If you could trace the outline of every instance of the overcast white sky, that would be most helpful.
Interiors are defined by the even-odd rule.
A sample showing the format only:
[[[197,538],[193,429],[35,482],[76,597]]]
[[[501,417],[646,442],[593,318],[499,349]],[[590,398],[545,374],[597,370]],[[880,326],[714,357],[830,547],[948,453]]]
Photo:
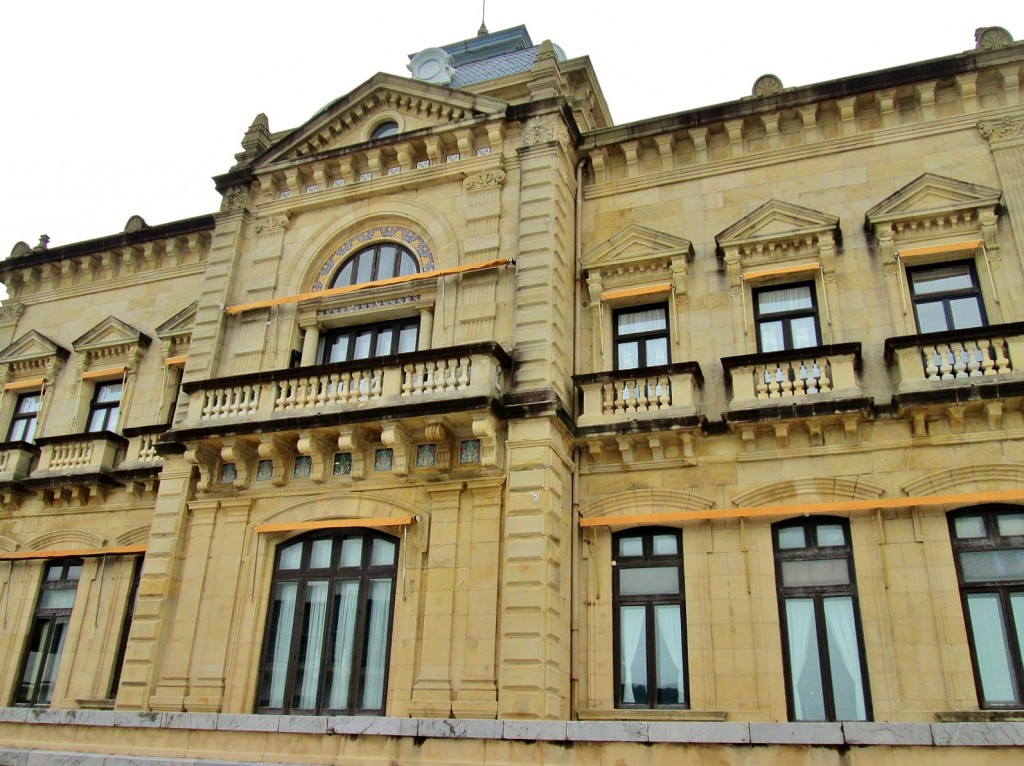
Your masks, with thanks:
[[[182,0],[172,3],[102,0],[36,2],[8,0],[0,11],[0,141],[4,156],[0,164],[0,258],[21,239],[33,246],[44,232],[55,246],[119,232],[134,213],[153,225],[218,210],[219,200],[210,178],[229,169],[245,129],[257,113],[266,112],[273,132],[298,125],[324,105],[381,71],[404,75],[409,53],[474,36],[480,23],[481,0],[357,2]],[[559,2],[555,0],[488,0],[486,18],[490,31],[526,23],[535,43],[551,38],[570,56],[590,55],[617,124],[741,98],[761,73],[774,73],[792,87],[973,49],[975,27],[1003,26],[1017,39],[1024,39],[1024,0],[951,1],[863,0],[848,3],[733,0],[726,2]]]

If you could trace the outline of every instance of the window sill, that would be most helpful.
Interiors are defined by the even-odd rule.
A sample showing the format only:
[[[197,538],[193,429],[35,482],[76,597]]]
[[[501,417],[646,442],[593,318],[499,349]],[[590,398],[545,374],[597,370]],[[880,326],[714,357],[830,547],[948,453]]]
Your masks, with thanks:
[[[935,713],[937,720],[944,723],[962,723],[1011,722],[1024,721],[1024,709],[1009,709],[1007,710],[982,710],[960,711],[943,711]]]
[[[589,709],[577,711],[577,719],[581,721],[602,721],[607,720],[630,721],[679,721],[702,722],[722,722],[726,720],[728,714],[724,711],[707,711],[683,709]]]

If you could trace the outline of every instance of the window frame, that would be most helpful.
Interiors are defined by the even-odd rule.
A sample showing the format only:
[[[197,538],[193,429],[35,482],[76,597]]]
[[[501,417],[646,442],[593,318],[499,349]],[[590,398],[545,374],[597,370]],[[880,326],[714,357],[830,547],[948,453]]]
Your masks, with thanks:
[[[329,715],[386,715],[398,569],[401,551],[399,538],[376,530],[365,528],[345,528],[314,531],[282,542],[277,546],[266,608],[266,619],[255,691],[254,712],[261,714]],[[351,672],[347,691],[348,705],[344,708],[328,708],[325,699],[329,669],[333,664],[331,638],[335,623],[334,618],[335,584],[343,579],[355,579],[359,582],[355,617],[353,621]],[[317,673],[314,708],[295,708],[295,694],[299,660],[302,647],[303,609],[308,582],[328,582],[328,595],[325,603],[320,661]],[[364,660],[369,638],[369,582],[386,576],[391,578],[388,615],[383,651],[380,708],[359,707],[365,676]],[[279,583],[296,582],[290,640],[287,650],[280,706],[262,704],[273,689],[271,657],[277,637],[275,592]],[[343,540],[361,538],[360,566],[356,567],[340,566]],[[310,562],[314,542],[332,540],[331,566],[312,568]],[[394,545],[393,563],[387,565],[372,565],[371,560],[374,541],[380,539]],[[297,544],[302,545],[299,567],[281,570],[282,554]]]
[[[816,516],[785,520],[772,525],[772,541],[778,601],[788,719],[793,722],[854,720],[872,721],[873,715],[870,682],[859,602],[850,526],[849,520],[838,517]],[[839,719],[836,713],[835,692],[833,688],[824,599],[850,597],[856,638],[858,646],[864,713],[864,719]],[[786,603],[790,599],[812,599],[814,609],[816,640],[824,715],[823,719],[797,717],[791,651]],[[848,566],[849,581],[845,584],[815,584],[800,586],[785,586],[783,576],[783,564],[787,562],[806,562],[845,559]],[[839,525],[842,529],[845,541],[843,545],[824,546],[818,545],[816,531],[821,526]],[[794,528],[803,528],[805,546],[798,548],[781,548],[780,543],[780,531]]]
[[[671,363],[671,312],[668,302],[618,307],[612,310],[612,341],[614,369],[617,371],[642,370],[654,367],[663,367]],[[621,333],[619,323],[622,316],[660,309],[664,312],[664,329],[646,330],[629,333]],[[650,366],[647,362],[647,342],[663,338],[665,343],[665,363]],[[637,356],[638,364],[634,367],[620,367],[620,344],[637,342]]]
[[[660,527],[621,530],[612,535],[612,622],[614,707],[623,710],[690,709],[689,667],[686,614],[685,583],[683,564],[682,533],[680,529]],[[643,606],[645,610],[645,643],[648,698],[646,702],[624,702],[623,697],[621,642],[622,635],[621,606]],[[655,607],[664,605],[679,606],[682,669],[682,688],[678,690],[683,701],[672,703],[659,703],[657,681],[657,652],[658,636],[655,613]],[[621,593],[620,572],[643,568],[674,566],[678,577],[678,592],[674,594],[639,594],[625,595]],[[639,557],[625,557],[618,554],[620,540],[631,537],[641,537],[643,554]],[[676,554],[655,555],[653,551],[654,537],[668,534],[676,540]]]
[[[19,665],[12,701],[12,706],[31,707],[46,707],[51,704],[62,657],[68,634],[84,565],[84,560],[80,558],[66,558],[45,562],[30,631]],[[61,590],[74,590],[71,605],[67,607],[42,607],[45,593]],[[30,670],[29,663],[33,653],[33,646],[39,641],[45,641],[45,651],[39,651],[41,657],[32,673],[32,679],[25,679]],[[61,626],[60,634],[56,638],[58,644],[56,653],[52,652],[55,633],[53,629],[46,631],[47,624]],[[78,570],[75,579],[67,579],[70,572],[75,566]],[[59,570],[59,577],[52,579],[47,575],[54,570]],[[48,681],[43,680],[45,675],[51,676]]]
[[[101,433],[110,432],[115,433],[119,423],[121,408],[124,399],[125,381],[121,379],[96,382],[90,401],[85,433]],[[111,389],[116,386],[120,388],[118,399],[106,402],[100,401],[102,391]],[[94,418],[102,412],[102,428],[93,428]]]
[[[750,288],[753,312],[755,341],[758,353],[775,353],[797,351],[822,345],[822,334],[817,292],[817,281],[812,279],[807,281],[766,284]],[[760,296],[763,294],[802,287],[808,287],[812,306],[808,308],[787,310],[763,314],[760,308]],[[808,346],[793,347],[792,321],[808,317],[814,319],[815,343]],[[775,322],[782,322],[783,348],[765,352],[763,346],[761,328],[762,323]]]
[[[15,402],[7,437],[7,442],[17,442],[34,443],[39,417],[43,404],[44,390],[38,390],[19,393]],[[27,401],[31,397],[38,397],[38,403],[36,409],[30,413],[24,413],[20,411],[23,402]],[[31,425],[22,427],[21,436],[15,437],[15,431],[20,425],[30,423]],[[30,435],[25,437],[26,432]]]
[[[953,314],[949,303],[953,300],[973,296],[976,300],[981,323],[973,327],[984,327],[989,324],[977,268],[973,258],[968,259],[946,260],[904,267],[917,335],[935,332],[954,332],[960,330],[974,329],[970,327],[952,327]],[[973,287],[917,296],[915,290],[914,275],[955,266],[966,266]],[[938,330],[922,330],[918,308],[920,304],[941,302],[946,327]]]
[[[1024,514],[1024,506],[996,504],[965,508],[947,514],[950,538],[956,571],[979,707],[983,709],[998,710],[1006,709],[1017,710],[1024,707],[1024,646],[1013,629],[1014,619],[1010,598],[1015,594],[1024,594],[1024,578],[1016,580],[984,580],[967,583],[964,577],[962,553],[1024,549],[1024,535],[1001,535],[996,522],[999,516]],[[1002,621],[1004,645],[1011,674],[1010,679],[1017,700],[1008,702],[990,702],[986,699],[981,666],[979,661],[974,623],[968,604],[970,594],[993,594],[998,596]],[[980,538],[959,538],[956,532],[956,520],[972,516],[981,516],[987,534]]]
[[[418,317],[404,317],[391,320],[329,329],[320,334],[318,342],[317,357],[318,363],[323,364],[364,361],[394,356],[403,352],[399,352],[402,332],[410,328],[415,328],[415,341],[413,351],[418,350],[420,321]],[[357,336],[366,331],[370,331],[371,335],[370,345],[372,353],[364,357],[353,357]],[[336,341],[345,335],[349,335],[345,359],[332,360],[329,357]],[[383,354],[375,353],[380,333],[388,330],[392,332],[391,348]]]
[[[333,289],[406,276],[420,273],[420,261],[410,249],[392,240],[381,240],[365,247],[345,258],[334,271],[325,289]],[[382,251],[387,248],[394,248],[396,252],[391,270],[382,270],[381,257]],[[359,267],[364,258],[371,259],[369,279],[359,279]],[[351,271],[346,281],[340,282],[343,273],[351,264]],[[402,267],[406,263],[411,264],[413,270],[409,271]]]

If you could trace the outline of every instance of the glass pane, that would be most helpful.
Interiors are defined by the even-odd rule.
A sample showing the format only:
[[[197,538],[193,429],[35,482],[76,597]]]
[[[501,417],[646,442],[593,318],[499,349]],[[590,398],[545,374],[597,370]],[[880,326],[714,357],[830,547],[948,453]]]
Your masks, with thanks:
[[[311,547],[310,568],[325,568],[331,566],[331,556],[333,545],[333,539],[321,539],[313,541]]]
[[[825,720],[825,713],[821,666],[818,648],[816,621],[812,599],[786,599],[785,604],[790,674],[790,688],[793,700],[794,720]]]
[[[824,608],[834,707],[836,720],[866,720],[866,711],[863,678],[852,597],[830,597],[824,599]]]
[[[281,549],[279,559],[278,570],[293,570],[298,569],[301,563],[302,543],[298,542],[287,546]]]
[[[674,535],[653,535],[653,555],[672,555],[678,553],[678,538]]]
[[[39,676],[39,685],[34,700],[34,704],[47,704],[52,700],[53,686],[56,676],[67,630],[68,617],[62,616],[53,620],[52,631],[46,653],[42,658],[43,664]]]
[[[657,675],[656,684],[656,704],[663,705],[685,704],[685,696],[684,676],[685,660],[683,651],[681,614],[679,605],[655,605],[655,662]]]
[[[106,430],[111,431],[115,431],[118,423],[120,407],[114,407],[107,410]]]
[[[647,340],[645,345],[646,361],[647,366],[668,365],[668,345],[667,338],[653,338]]]
[[[328,588],[327,581],[311,581],[307,583],[302,616],[300,642],[300,652],[296,665],[292,710],[312,710],[316,709],[317,691],[321,670]]]
[[[1024,579],[1024,549],[1004,549],[1000,550],[962,552],[960,556],[964,582],[1003,581]]]
[[[999,535],[1004,536],[1011,536],[1024,535],[1024,514],[1015,513],[1013,514],[1001,514],[996,517],[997,527]]]
[[[663,566],[661,567],[646,567],[619,569],[619,592],[621,596],[675,594],[679,594],[679,568],[675,566]]]
[[[920,303],[915,304],[915,309],[918,320],[918,328],[920,333],[941,332],[949,329],[946,319],[943,302],[939,301],[934,302]]]
[[[1013,625],[1013,630],[1016,635],[1018,652],[1024,652],[1024,593],[1017,592],[1009,595]],[[1019,658],[1024,660],[1024,657]]]
[[[336,274],[331,286],[346,286],[352,284],[353,264],[353,259],[349,259]]]
[[[64,568],[60,563],[55,565],[49,565],[45,571],[44,578],[47,581],[57,581],[62,579]]]
[[[968,594],[967,599],[971,628],[984,701],[989,704],[1008,703],[1017,703],[1017,697],[1014,691],[1012,674],[1008,651],[1006,628],[1003,621],[999,595],[994,593]]]
[[[348,360],[349,333],[344,333],[333,337],[328,341],[329,347],[325,356],[325,362],[339,362]]]
[[[40,407],[41,399],[41,395],[36,394],[30,395],[22,395],[19,399],[16,412],[19,414],[37,413]]]
[[[108,383],[100,385],[97,389],[96,398],[96,403],[104,403],[119,402],[121,398],[122,388],[122,383]]]
[[[87,432],[94,433],[107,430],[106,424],[107,414],[107,410],[103,409],[91,411]]]
[[[362,691],[359,708],[366,710],[382,710],[384,699],[388,634],[388,625],[391,606],[392,578],[372,579],[369,584],[368,615],[365,642],[366,647],[363,662],[363,672]]]
[[[80,579],[82,567],[82,564],[72,564],[67,566],[66,576],[63,578],[67,581],[76,581]]]
[[[297,583],[278,583],[274,592],[268,629],[270,633],[268,644],[269,648],[265,657],[262,678],[262,686],[259,703],[261,707],[279,708],[283,706],[285,681],[292,635],[297,587]]]
[[[620,696],[622,704],[648,704],[647,664],[646,611],[645,606],[621,606],[620,611],[620,626],[619,646],[620,666]]]
[[[846,544],[845,530],[841,525],[833,524],[823,524],[816,527],[817,545],[821,547],[842,546]]]
[[[781,549],[793,549],[806,547],[805,531],[803,526],[793,526],[778,529],[778,547]]]
[[[765,353],[782,350],[784,349],[783,323],[780,321],[759,322],[759,334],[761,345],[761,351]]]
[[[795,587],[818,586],[848,584],[850,580],[847,558],[837,558],[835,559],[823,559],[804,561],[784,561],[781,565],[783,583],[784,587]]]
[[[354,340],[354,347],[352,355],[352,360],[366,359],[370,357],[372,336],[373,334],[371,330],[365,330],[358,333]]]
[[[642,537],[637,536],[635,537],[621,537],[618,541],[618,556],[622,557],[643,556],[643,545]]]
[[[395,559],[396,544],[392,541],[378,538],[373,540],[370,565],[374,566],[394,565]]]
[[[817,332],[814,317],[802,317],[790,319],[790,329],[792,337],[793,348],[804,348],[818,346]]]
[[[953,325],[953,329],[965,329],[983,326],[980,304],[975,296],[952,299],[949,302]]]
[[[963,263],[949,266],[932,268],[926,270],[911,272],[911,279],[915,296],[974,288],[969,267]]]
[[[392,354],[392,344],[394,332],[393,328],[386,328],[379,331],[376,340],[375,356],[385,356]]]
[[[810,285],[802,286],[762,291],[758,293],[758,307],[760,315],[782,312],[814,308]]]
[[[363,541],[361,537],[351,537],[343,540],[341,554],[340,566],[344,567],[357,566],[361,565],[362,549],[362,545]]]
[[[620,335],[624,335],[663,330],[667,329],[666,311],[665,307],[652,308],[622,313],[618,315],[618,330]]]
[[[373,256],[373,250],[368,250],[361,253],[358,257],[358,261],[356,267],[356,283],[364,283],[372,280]]]
[[[418,270],[416,261],[412,255],[403,251],[401,254],[400,259],[399,276],[405,276],[417,273]]]
[[[54,619],[42,617],[36,620],[30,640],[22,674],[17,693],[16,702],[30,703],[35,701],[36,685],[44,650],[49,644],[54,625]]]
[[[398,353],[405,353],[417,350],[418,336],[418,325],[403,327],[400,332]]]
[[[332,649],[330,664],[327,669],[328,686],[326,690],[327,708],[335,710],[347,708],[349,704],[355,635],[355,627],[358,604],[359,580],[354,580],[336,581],[333,606],[334,622],[329,639]]]
[[[630,342],[619,342],[617,345],[618,369],[636,369],[639,365],[639,344],[635,341]]]
[[[377,274],[377,279],[386,279],[394,276],[395,268],[395,262],[397,251],[394,246],[382,246],[379,252],[379,256]]]
[[[75,601],[76,590],[73,588],[43,589],[40,594],[39,609],[53,609],[72,610]]]
[[[984,538],[986,533],[983,516],[963,516],[955,519],[954,526],[955,536],[959,539]]]

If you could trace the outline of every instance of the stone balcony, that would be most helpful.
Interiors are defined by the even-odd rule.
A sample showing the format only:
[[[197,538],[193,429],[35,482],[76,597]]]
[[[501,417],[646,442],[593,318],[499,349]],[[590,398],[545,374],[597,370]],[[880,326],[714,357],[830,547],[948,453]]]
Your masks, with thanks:
[[[695,361],[642,369],[594,373],[574,376],[574,380],[580,392],[582,407],[577,419],[577,425],[584,430],[621,430],[622,425],[634,430],[637,423],[667,419],[696,422],[698,417],[698,397],[704,381],[699,365]]]
[[[20,441],[0,443],[0,483],[14,481],[28,476],[37,461],[40,450],[35,444]]]

